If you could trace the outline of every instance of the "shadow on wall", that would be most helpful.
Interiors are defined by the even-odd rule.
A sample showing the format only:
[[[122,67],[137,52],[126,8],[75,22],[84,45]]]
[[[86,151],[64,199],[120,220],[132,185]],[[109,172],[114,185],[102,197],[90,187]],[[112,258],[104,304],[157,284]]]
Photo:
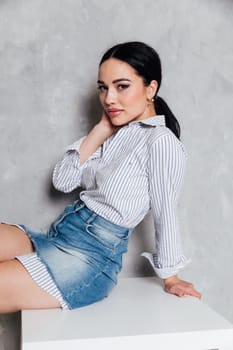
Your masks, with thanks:
[[[151,253],[155,250],[154,233],[154,227],[152,217],[150,212],[143,220],[134,230],[129,240],[128,253],[124,255],[124,260],[123,269],[121,275],[123,277],[135,277],[154,276],[155,274],[150,264],[145,257],[142,257],[141,254],[146,251]]]
[[[18,312],[17,313],[9,314],[1,314],[0,317],[0,350],[20,350],[20,341],[21,319],[21,314],[22,313]]]
[[[100,119],[102,115],[102,107],[99,101],[98,94],[96,91],[96,89],[92,89],[91,91],[90,89],[90,94],[87,94],[84,99],[83,102],[82,107],[83,105],[83,115],[86,115],[88,124],[88,125],[91,129]]]
[[[92,89],[89,94],[88,92],[83,99],[81,109],[81,113],[86,117],[85,130],[86,135],[100,119],[102,114],[102,109],[98,99],[98,95],[94,89]],[[81,190],[75,190],[69,194],[65,194],[61,192],[56,190],[53,186],[51,180],[51,174],[48,174],[48,195],[49,199],[53,202],[59,202],[64,200],[64,196],[70,203],[77,199]],[[77,134],[79,133],[80,129],[78,118],[75,126],[74,124],[74,129],[78,128],[77,129]],[[80,108],[77,107],[77,112],[78,110],[80,114]],[[62,153],[61,156],[62,158]]]

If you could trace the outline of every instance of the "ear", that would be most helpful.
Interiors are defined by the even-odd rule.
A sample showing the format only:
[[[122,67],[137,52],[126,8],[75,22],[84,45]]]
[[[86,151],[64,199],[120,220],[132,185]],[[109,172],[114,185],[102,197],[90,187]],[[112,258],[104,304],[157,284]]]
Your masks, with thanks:
[[[152,99],[155,95],[156,93],[158,88],[158,84],[156,80],[152,80],[148,86],[147,87],[147,97],[148,99]]]

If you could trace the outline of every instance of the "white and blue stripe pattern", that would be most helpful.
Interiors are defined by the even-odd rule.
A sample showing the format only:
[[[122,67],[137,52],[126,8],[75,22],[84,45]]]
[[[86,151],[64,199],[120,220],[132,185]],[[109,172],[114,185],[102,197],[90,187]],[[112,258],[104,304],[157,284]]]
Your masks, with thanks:
[[[176,212],[176,203],[183,177],[185,167],[186,157],[183,145],[165,125],[165,116],[156,116],[144,120],[132,122],[120,129],[100,146],[92,156],[80,166],[79,157],[79,148],[84,138],[69,146],[62,160],[58,162],[54,169],[53,178],[54,185],[59,191],[70,192],[78,187],[83,187],[80,197],[89,208],[101,216],[116,224],[127,227],[135,227],[151,209],[154,220],[155,230],[156,254],[143,253],[148,258],[157,274],[162,278],[166,278],[177,273],[188,261],[182,252]]]

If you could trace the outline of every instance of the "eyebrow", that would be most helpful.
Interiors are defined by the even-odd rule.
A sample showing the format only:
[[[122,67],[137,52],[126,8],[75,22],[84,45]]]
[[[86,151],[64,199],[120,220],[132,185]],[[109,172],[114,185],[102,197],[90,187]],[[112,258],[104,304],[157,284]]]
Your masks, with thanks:
[[[114,84],[119,82],[124,81],[133,82],[129,79],[125,78],[119,78],[121,79],[117,79],[113,81]],[[98,80],[97,83],[100,84],[104,84],[104,82],[100,80]]]

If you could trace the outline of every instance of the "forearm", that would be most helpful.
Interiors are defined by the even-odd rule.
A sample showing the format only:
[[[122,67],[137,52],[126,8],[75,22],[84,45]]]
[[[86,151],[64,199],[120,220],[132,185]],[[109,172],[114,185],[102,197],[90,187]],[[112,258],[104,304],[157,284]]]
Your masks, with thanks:
[[[106,138],[101,134],[99,125],[97,124],[89,133],[83,141],[80,147],[79,153],[80,155],[80,165],[84,163],[98,148],[104,142]]]
[[[116,130],[117,129],[113,128],[108,122],[102,119],[98,124],[96,124],[83,141],[80,147],[79,153],[80,155],[80,164],[83,164],[99,147],[103,144],[105,140],[111,136]]]

